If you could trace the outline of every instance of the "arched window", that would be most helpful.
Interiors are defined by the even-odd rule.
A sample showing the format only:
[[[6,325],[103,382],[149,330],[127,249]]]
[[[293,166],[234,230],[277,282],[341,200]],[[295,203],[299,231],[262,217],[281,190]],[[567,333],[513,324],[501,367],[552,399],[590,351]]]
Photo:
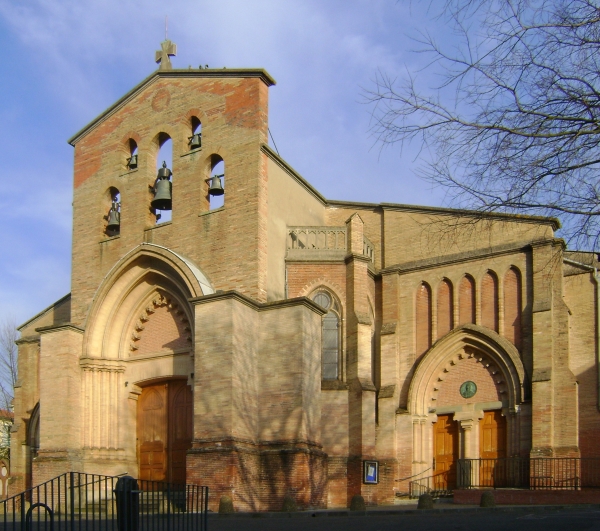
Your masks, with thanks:
[[[515,345],[520,352],[522,335],[521,328],[521,319],[522,297],[521,291],[522,287],[520,270],[512,266],[507,272],[504,278],[504,336]]]
[[[322,380],[335,380],[339,379],[340,373],[340,312],[339,305],[328,291],[319,290],[312,296],[312,300],[328,311],[322,318]]]
[[[419,356],[426,352],[430,348],[431,344],[432,318],[432,305],[431,288],[427,283],[423,282],[418,288],[416,296],[415,326],[416,330],[416,355]]]
[[[493,271],[487,271],[482,280],[481,285],[481,324],[486,327],[498,332],[498,283],[496,275]]]
[[[212,155],[211,160],[211,175],[208,181],[208,187],[209,209],[212,210],[224,206],[225,169],[225,164],[222,158],[217,155]]]
[[[476,311],[475,292],[475,280],[469,275],[465,275],[461,280],[459,286],[458,298],[459,308],[458,312],[459,314],[458,319],[459,325],[468,324],[475,324],[476,320],[475,311]]]
[[[452,330],[453,324],[453,290],[451,282],[447,279],[443,279],[438,288],[437,309],[437,337],[439,338],[445,335]]]
[[[30,456],[31,458],[36,457],[40,446],[40,412],[39,401],[31,412],[31,415],[26,427],[26,434],[27,444],[30,448],[31,455]]]

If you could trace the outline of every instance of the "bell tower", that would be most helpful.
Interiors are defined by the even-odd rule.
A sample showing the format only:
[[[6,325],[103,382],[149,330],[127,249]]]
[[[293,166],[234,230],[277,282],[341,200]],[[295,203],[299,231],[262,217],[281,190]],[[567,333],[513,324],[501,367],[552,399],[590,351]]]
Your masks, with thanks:
[[[261,148],[267,141],[268,89],[275,81],[262,69],[173,68],[169,58],[176,54],[176,46],[167,39],[156,54],[158,69],[69,140],[75,149],[74,180],[74,218],[72,272],[72,323],[81,325],[98,286],[113,264],[134,248],[145,242],[167,247],[196,263],[220,290],[234,289],[258,301],[266,301],[267,241],[267,157]],[[172,167],[163,166],[156,172],[159,147],[169,138],[172,144]],[[161,222],[157,211],[172,210],[171,221]],[[211,198],[224,197],[223,206],[211,209]],[[224,173],[215,173],[224,166]]]

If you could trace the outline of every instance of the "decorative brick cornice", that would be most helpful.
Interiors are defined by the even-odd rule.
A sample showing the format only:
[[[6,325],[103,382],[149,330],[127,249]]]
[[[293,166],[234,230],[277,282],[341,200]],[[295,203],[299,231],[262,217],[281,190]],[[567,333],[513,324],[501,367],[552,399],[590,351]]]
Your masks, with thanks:
[[[39,343],[40,341],[40,336],[38,335],[30,335],[28,336],[22,337],[15,341],[15,344],[19,345],[24,344],[35,343]]]
[[[264,303],[260,303],[234,290],[188,299],[192,305],[206,304],[218,301],[229,300],[234,300],[243,304],[259,312],[281,309],[291,307],[304,306],[320,315],[327,313],[320,305],[305,297],[299,297]]]
[[[314,455],[325,455],[320,444],[313,441],[305,440],[287,440],[261,441],[255,442],[248,439],[235,437],[215,437],[211,438],[194,439],[192,443],[192,447],[187,454],[218,453],[235,451],[236,452],[250,453],[256,455],[290,453],[304,453]]]
[[[348,264],[354,261],[360,262],[364,262],[368,264],[371,263],[371,259],[368,256],[360,254],[354,253],[349,253],[344,257],[344,261],[347,265]]]
[[[531,252],[531,243],[526,245],[520,244],[505,244],[496,246],[486,249],[479,249],[451,255],[424,259],[391,265],[384,268],[379,271],[379,275],[384,275],[398,273],[406,273],[426,269],[432,269],[437,267],[446,266],[457,263],[473,261],[517,253],[524,253]],[[546,245],[555,240],[542,240],[539,245]]]
[[[113,360],[102,358],[81,358],[79,362],[81,368],[88,370],[111,372],[124,372],[126,367],[122,360]]]
[[[41,334],[46,334],[61,331],[71,331],[82,334],[85,332],[85,329],[73,324],[68,323],[66,324],[52,325],[38,328],[34,329]]]

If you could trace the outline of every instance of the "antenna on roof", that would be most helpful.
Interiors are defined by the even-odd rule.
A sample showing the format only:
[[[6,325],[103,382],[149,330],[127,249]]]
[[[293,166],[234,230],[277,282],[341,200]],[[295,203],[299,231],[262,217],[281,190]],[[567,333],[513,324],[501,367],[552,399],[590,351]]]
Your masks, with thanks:
[[[165,18],[165,41],[169,40],[168,39],[168,15],[166,15]]]

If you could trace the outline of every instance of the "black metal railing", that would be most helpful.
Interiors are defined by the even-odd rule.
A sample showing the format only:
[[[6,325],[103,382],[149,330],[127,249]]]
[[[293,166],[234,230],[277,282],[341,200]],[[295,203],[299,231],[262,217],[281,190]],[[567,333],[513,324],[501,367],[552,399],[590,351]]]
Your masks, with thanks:
[[[435,475],[420,478],[409,482],[409,498],[416,498],[425,493],[430,494],[434,497],[441,497],[450,495],[455,487],[453,476],[447,472],[443,472]]]
[[[107,476],[74,472],[69,472],[0,502],[0,531],[207,531],[208,487],[193,485],[179,485],[160,482],[130,479],[130,484],[125,483],[123,477]]]
[[[577,490],[591,488],[600,488],[600,458],[545,458],[511,457],[492,459],[459,459],[457,465],[457,488],[506,488],[540,490]]]

